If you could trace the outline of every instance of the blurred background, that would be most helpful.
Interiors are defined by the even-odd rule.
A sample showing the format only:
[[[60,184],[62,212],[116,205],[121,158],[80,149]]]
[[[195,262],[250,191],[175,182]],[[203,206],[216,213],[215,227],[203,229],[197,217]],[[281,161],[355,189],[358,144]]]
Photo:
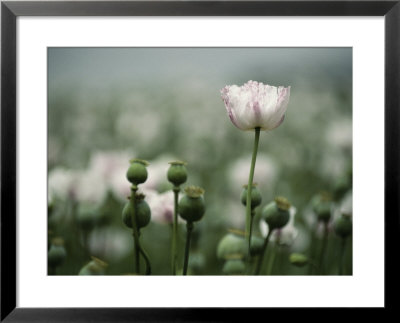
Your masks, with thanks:
[[[152,222],[142,230],[141,241],[150,258],[154,275],[170,275],[170,245],[171,227],[168,220],[173,207],[171,187],[166,178],[169,161],[186,160],[189,175],[187,183],[205,188],[206,213],[202,221],[195,224],[189,270],[192,275],[220,275],[225,262],[217,256],[217,246],[230,229],[244,230],[245,208],[240,201],[242,186],[247,183],[254,137],[254,133],[238,130],[229,120],[219,91],[226,85],[240,85],[253,80],[276,86],[292,86],[285,121],[274,131],[261,133],[254,179],[262,195],[263,203],[257,210],[254,227],[256,236],[263,236],[258,221],[261,208],[277,196],[286,196],[297,210],[288,232],[288,241],[268,247],[276,249],[270,273],[282,275],[302,275],[310,273],[309,269],[294,267],[288,260],[289,253],[300,252],[312,258],[321,243],[320,229],[310,203],[315,194],[326,191],[334,197],[332,220],[345,211],[351,214],[352,126],[352,48],[48,48],[48,94],[49,256],[55,254],[54,262],[49,262],[49,274],[77,275],[87,263],[97,265],[99,274],[120,275],[131,274],[133,270],[133,241],[131,230],[122,224],[121,213],[129,192],[129,184],[125,176],[131,157],[149,160],[149,178],[142,187],[152,211]],[[337,274],[337,261],[341,240],[330,227],[329,237],[324,258],[325,274]],[[352,243],[348,241],[345,251],[345,274],[352,274]],[[182,224],[180,230],[180,253],[182,259],[186,227]]]

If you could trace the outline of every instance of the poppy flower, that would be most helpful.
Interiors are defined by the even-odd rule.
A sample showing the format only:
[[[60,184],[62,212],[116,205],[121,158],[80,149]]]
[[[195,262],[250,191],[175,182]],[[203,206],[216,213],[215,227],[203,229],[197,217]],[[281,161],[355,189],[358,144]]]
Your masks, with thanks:
[[[281,86],[277,87],[250,80],[242,86],[233,85],[224,87],[221,91],[221,95],[225,105],[229,118],[236,127],[242,130],[252,130],[256,128],[267,131],[277,128],[283,122],[290,95],[290,87],[285,87]]]

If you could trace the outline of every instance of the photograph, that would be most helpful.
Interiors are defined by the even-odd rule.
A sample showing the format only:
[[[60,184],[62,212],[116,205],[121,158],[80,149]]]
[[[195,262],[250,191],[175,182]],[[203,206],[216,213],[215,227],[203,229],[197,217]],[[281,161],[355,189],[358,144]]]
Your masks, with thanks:
[[[353,275],[352,215],[353,133],[352,103],[353,53],[351,47],[47,47],[47,68],[48,164],[47,275],[199,275],[277,275],[281,276],[310,275]]]

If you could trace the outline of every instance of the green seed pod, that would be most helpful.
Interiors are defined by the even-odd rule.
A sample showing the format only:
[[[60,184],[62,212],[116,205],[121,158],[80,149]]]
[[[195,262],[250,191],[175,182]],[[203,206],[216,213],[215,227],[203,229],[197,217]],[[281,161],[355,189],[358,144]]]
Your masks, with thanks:
[[[261,215],[268,225],[269,229],[272,230],[279,229],[283,227],[288,223],[290,216],[289,210],[290,208],[290,202],[286,198],[282,197],[276,197],[275,200],[264,207]]]
[[[89,231],[93,229],[96,224],[96,218],[97,216],[96,211],[93,207],[83,204],[81,204],[78,210],[76,219],[78,224],[81,229],[85,231]]]
[[[222,260],[233,259],[233,258],[240,259],[244,259],[247,254],[247,247],[246,242],[244,238],[234,234],[230,233],[222,238],[219,243],[217,247],[217,257]]]
[[[253,256],[261,254],[263,250],[264,241],[261,237],[253,236],[251,238],[250,255]]]
[[[53,239],[52,244],[49,251],[48,252],[48,266],[54,268],[60,266],[64,261],[66,257],[66,251],[63,245],[61,244],[63,243],[61,239]]]
[[[334,196],[335,200],[339,200],[344,197],[346,193],[351,187],[351,179],[350,177],[346,175],[346,176],[339,177],[336,181],[334,185],[333,192],[334,190]]]
[[[81,269],[78,274],[79,275],[104,275],[105,273],[105,269],[107,268],[108,264],[101,260],[97,258],[92,256],[92,261],[91,261],[83,267]]]
[[[227,260],[224,265],[222,270],[224,274],[231,275],[240,275],[244,274],[245,270],[245,265],[243,261],[239,259],[230,259],[232,260]]]
[[[146,168],[149,164],[147,161],[138,159],[134,159],[130,161],[131,163],[126,175],[129,182],[130,182],[135,185],[138,185],[145,182],[147,179],[148,174]]]
[[[331,216],[332,198],[330,194],[325,192],[322,192],[314,197],[312,201],[312,204],[313,210],[316,215],[318,220],[320,221],[327,222],[330,220]]]
[[[304,255],[299,253],[292,253],[291,255],[290,253],[289,259],[290,263],[298,267],[302,267],[308,264],[308,260],[307,256]]]
[[[136,198],[137,198],[136,203],[136,211],[137,209],[136,218],[137,226],[139,229],[144,227],[148,225],[150,221],[151,217],[151,211],[149,206],[145,200],[144,201],[144,196],[138,194]],[[132,228],[132,218],[133,212],[132,205],[130,201],[128,201],[125,205],[122,214],[122,218],[124,223],[127,227]]]
[[[256,188],[257,184],[255,183],[253,183],[251,193],[251,208],[254,208],[260,205],[262,201],[262,197],[260,191]],[[248,185],[244,185],[243,188],[243,190],[241,194],[241,201],[244,206],[246,206],[247,198],[247,194],[248,188],[247,190]]]
[[[341,214],[343,215],[338,219],[336,221],[334,225],[334,229],[337,235],[338,235],[343,238],[345,238],[352,234],[352,223],[350,215],[345,214]]]
[[[173,161],[175,162],[170,162],[170,166],[168,170],[167,175],[168,181],[172,183],[173,185],[177,187],[186,182],[187,178],[187,171],[186,166],[185,168],[186,163],[181,161]]]
[[[189,222],[195,222],[200,220],[203,216],[205,212],[205,204],[203,196],[204,192],[202,188],[194,186],[189,186],[184,190],[185,194],[180,200],[178,206],[178,212],[181,217],[185,220]]]

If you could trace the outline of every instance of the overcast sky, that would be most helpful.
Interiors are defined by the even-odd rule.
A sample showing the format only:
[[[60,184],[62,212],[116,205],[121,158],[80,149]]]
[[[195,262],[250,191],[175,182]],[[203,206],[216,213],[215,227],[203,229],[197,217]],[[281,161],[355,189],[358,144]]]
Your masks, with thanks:
[[[48,55],[50,91],[72,84],[81,88],[98,88],[128,84],[132,86],[142,83],[166,84],[183,80],[187,78],[197,78],[213,82],[228,82],[240,74],[244,80],[259,77],[266,79],[270,77],[277,81],[292,84],[293,80],[312,79],[318,76],[317,82],[322,82],[326,79],[332,79],[343,78],[351,81],[352,65],[352,48],[347,48],[49,48]]]

